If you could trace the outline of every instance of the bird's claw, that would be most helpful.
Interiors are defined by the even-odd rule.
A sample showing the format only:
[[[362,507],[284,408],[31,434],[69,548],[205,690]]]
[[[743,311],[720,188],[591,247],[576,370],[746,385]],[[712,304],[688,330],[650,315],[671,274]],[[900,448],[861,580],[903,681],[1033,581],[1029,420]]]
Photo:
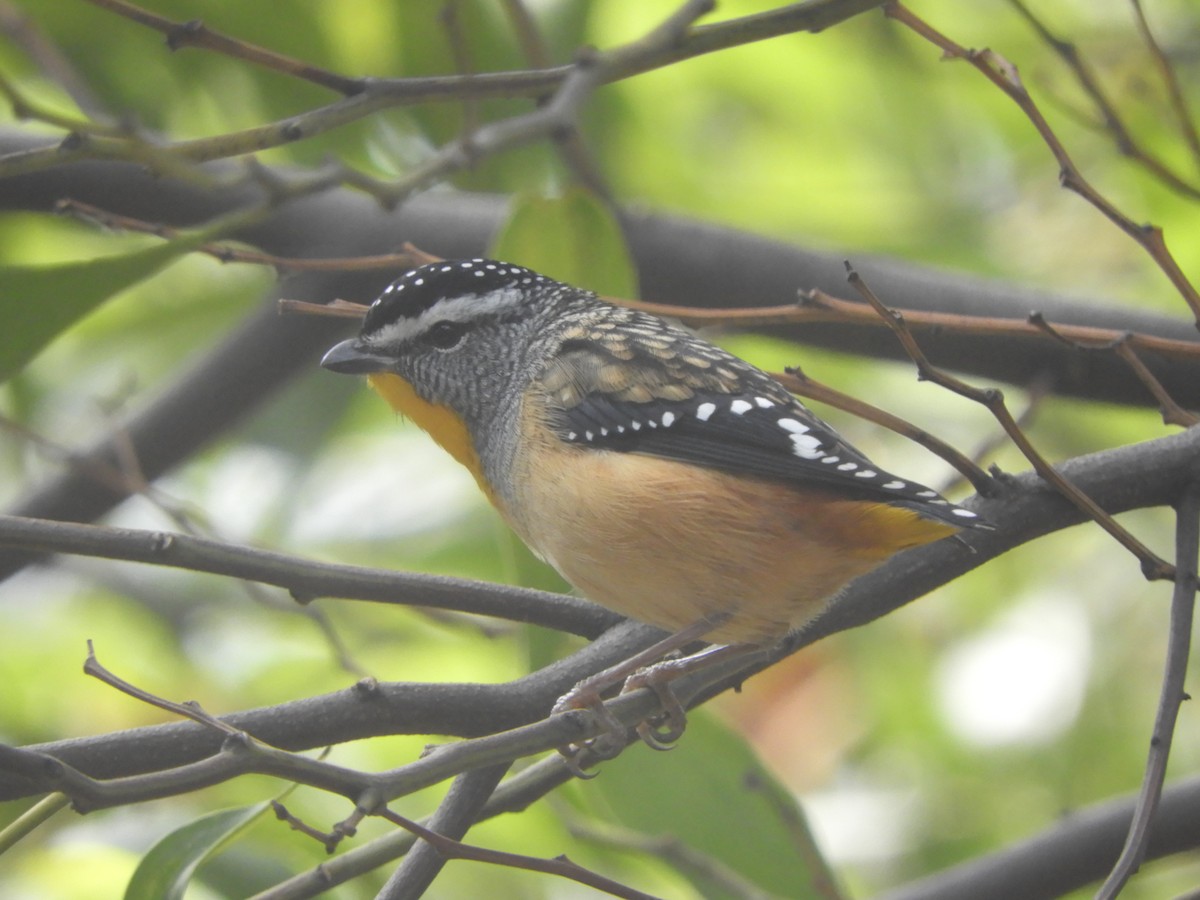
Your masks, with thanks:
[[[670,687],[669,681],[658,676],[652,667],[638,672],[628,678],[622,689],[622,694],[645,687],[653,691],[657,697],[663,712],[648,718],[637,724],[636,731],[643,742],[652,749],[662,751],[670,750],[683,735],[687,722],[684,708]]]
[[[594,737],[558,748],[573,775],[585,779],[595,778],[595,773],[586,773],[583,768],[583,762],[602,761],[616,757],[627,745],[627,727],[608,709],[598,691],[585,685],[578,685],[558,700],[551,711],[555,714],[577,709],[586,709],[593,712],[602,726],[601,731]],[[669,678],[663,678],[654,666],[637,672],[625,680],[620,693],[624,694],[644,687],[652,690],[662,706],[662,711],[637,724],[635,730],[642,741],[653,750],[663,751],[671,749],[686,730],[686,714],[681,703],[670,688]]]
[[[596,774],[583,771],[583,761],[594,762],[614,758],[625,748],[627,729],[605,705],[598,691],[581,684],[559,698],[552,710],[552,715],[578,709],[590,710],[596,717],[602,727],[600,733],[591,738],[557,748],[558,752],[566,761],[567,766],[573,775],[582,779],[594,778]]]

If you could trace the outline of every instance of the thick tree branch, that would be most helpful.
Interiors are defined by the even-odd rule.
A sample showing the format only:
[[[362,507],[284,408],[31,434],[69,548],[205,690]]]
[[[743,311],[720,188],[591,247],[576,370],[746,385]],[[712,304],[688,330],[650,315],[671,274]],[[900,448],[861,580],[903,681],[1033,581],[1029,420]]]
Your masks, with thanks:
[[[442,803],[427,825],[428,830],[456,842],[461,840],[476,821],[507,769],[507,765],[500,765],[469,772],[456,778]],[[419,900],[447,861],[438,846],[427,841],[420,841],[408,854],[378,895],[378,900]]]
[[[1118,854],[1133,815],[1135,800],[1132,795],[1070,813],[1042,833],[1007,848],[883,893],[876,900],[1013,900],[1054,900],[1101,879]],[[1200,778],[1194,777],[1166,788],[1147,848],[1147,858],[1157,858],[1196,849],[1200,836]]]
[[[305,604],[323,596],[426,607],[495,617],[512,621],[532,623],[593,639],[619,621],[619,617],[589,602],[574,597],[522,588],[485,584],[464,579],[319,562],[285,554],[177,533],[108,528],[0,515],[0,547],[42,554],[65,553],[129,561],[229,576],[285,588]]]

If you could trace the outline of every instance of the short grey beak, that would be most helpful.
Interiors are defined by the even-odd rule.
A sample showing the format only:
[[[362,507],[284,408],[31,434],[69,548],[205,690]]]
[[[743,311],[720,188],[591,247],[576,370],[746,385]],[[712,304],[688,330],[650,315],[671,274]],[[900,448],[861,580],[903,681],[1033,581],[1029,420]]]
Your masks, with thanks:
[[[368,374],[390,369],[395,361],[386,356],[372,352],[362,347],[357,339],[352,338],[342,341],[330,349],[321,360],[321,366],[336,373],[347,374]]]

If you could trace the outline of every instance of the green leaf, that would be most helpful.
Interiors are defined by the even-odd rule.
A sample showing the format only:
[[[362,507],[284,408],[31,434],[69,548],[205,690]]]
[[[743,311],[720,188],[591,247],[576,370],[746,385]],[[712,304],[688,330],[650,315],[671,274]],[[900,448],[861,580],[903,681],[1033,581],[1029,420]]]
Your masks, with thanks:
[[[834,879],[809,830],[801,809],[783,786],[765,769],[745,740],[703,710],[690,712],[687,733],[669,753],[657,753],[635,746],[599,769],[599,777],[580,786],[581,793],[591,806],[624,827],[654,838],[672,837],[690,850],[717,861],[760,890],[779,897],[809,898],[837,896]],[[704,872],[680,867],[702,896],[713,898],[737,897],[726,884],[714,883]]]
[[[499,231],[490,253],[496,258],[527,266],[559,280],[595,291],[606,296],[630,298],[636,296],[636,276],[619,224],[609,208],[589,191],[576,187],[555,198],[527,195],[515,198],[507,221]]]
[[[197,867],[209,858],[220,848],[271,809],[270,803],[264,802],[247,807],[224,810],[209,814],[180,828],[164,837],[143,857],[126,888],[124,900],[181,900]]]
[[[58,335],[114,295],[144,280],[210,237],[207,231],[124,255],[41,266],[0,265],[0,376],[0,381],[6,380],[21,369]]]

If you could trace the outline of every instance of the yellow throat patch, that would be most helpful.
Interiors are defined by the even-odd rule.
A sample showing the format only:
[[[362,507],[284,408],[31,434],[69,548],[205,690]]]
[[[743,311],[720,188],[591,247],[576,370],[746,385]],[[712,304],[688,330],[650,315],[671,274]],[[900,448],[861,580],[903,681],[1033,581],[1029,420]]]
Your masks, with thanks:
[[[432,404],[419,397],[409,382],[394,373],[381,372],[368,375],[368,383],[396,412],[409,419],[431,436],[434,441],[471,472],[482,491],[494,504],[495,498],[483,474],[481,463],[466,425],[458,415],[448,407]]]

